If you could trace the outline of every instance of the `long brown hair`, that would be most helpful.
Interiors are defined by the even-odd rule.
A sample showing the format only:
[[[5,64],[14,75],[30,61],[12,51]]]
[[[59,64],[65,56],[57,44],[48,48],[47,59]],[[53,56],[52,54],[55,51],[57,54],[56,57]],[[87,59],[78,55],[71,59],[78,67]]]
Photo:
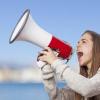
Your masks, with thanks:
[[[84,76],[85,77],[90,77],[90,78],[94,76],[97,72],[100,67],[100,34],[97,34],[97,33],[93,31],[88,30],[86,31],[81,35],[87,34],[91,35],[93,43],[92,54],[92,66],[89,74],[88,76],[87,70],[88,70],[87,66],[80,66],[80,74]],[[76,93],[76,97],[75,95],[76,100],[81,100],[83,98],[80,94]],[[99,100],[100,98],[98,99],[98,97],[99,95],[100,96],[99,94],[98,96],[95,96],[88,98],[88,100]]]

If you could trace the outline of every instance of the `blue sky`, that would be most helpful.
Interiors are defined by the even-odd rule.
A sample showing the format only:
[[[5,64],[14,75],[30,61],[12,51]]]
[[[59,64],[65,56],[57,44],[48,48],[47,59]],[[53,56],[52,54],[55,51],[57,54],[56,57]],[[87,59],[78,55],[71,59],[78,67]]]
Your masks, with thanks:
[[[76,44],[80,37],[83,32],[88,29],[93,30],[99,33],[100,33],[100,1],[98,0],[8,0],[10,1],[5,0],[1,0],[0,3],[0,63],[14,63],[29,64],[34,62],[32,61],[35,61],[39,51],[41,50],[40,48],[36,46],[26,42],[16,42],[12,44],[9,44],[9,39],[11,35],[12,31],[20,17],[26,9],[30,9],[30,11],[31,15],[38,25],[40,25],[42,28],[51,33],[62,40],[69,42],[74,47],[72,48],[76,48]],[[75,52],[71,59],[70,63],[74,65],[78,62],[76,62]]]

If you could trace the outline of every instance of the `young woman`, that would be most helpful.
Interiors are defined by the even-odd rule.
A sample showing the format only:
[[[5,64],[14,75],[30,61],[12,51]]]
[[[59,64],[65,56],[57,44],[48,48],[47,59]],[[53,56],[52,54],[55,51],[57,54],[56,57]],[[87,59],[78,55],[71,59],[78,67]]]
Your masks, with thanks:
[[[53,100],[100,100],[100,34],[98,34],[95,32],[88,30],[89,31],[85,31],[82,35],[81,38],[78,42],[77,47],[77,53],[80,69],[80,73],[77,73],[71,70],[69,66],[63,62],[64,61],[60,59],[56,56],[55,55],[52,50],[48,47],[44,48],[47,50],[43,50],[41,53],[42,55],[37,58],[40,60],[46,62],[51,65],[50,66],[48,67],[46,66],[44,66],[42,70],[43,74],[44,84],[48,91],[50,99]],[[65,80],[66,83],[69,88],[58,89],[56,86],[56,83],[54,77],[54,69],[58,75],[59,74],[62,79]],[[45,69],[46,67],[46,71]]]

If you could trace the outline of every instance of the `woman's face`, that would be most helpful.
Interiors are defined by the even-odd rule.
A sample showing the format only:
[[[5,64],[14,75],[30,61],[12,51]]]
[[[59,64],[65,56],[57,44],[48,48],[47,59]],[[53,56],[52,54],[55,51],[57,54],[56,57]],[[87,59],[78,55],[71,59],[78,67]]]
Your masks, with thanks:
[[[85,33],[81,38],[78,43],[77,46],[77,54],[80,67],[81,66],[85,66],[90,67],[92,63],[92,50],[93,44],[91,35],[87,33]]]

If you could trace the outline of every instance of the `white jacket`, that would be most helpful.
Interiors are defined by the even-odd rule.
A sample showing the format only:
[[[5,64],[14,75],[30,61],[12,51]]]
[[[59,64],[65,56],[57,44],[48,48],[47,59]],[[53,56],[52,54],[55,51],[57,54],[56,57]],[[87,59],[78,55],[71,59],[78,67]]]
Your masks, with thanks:
[[[58,59],[55,61],[54,62],[51,66],[56,70],[57,74],[59,74],[61,77],[62,78],[65,80],[69,88],[70,88],[74,91],[80,94],[85,97],[85,100],[87,100],[86,98],[94,96],[100,94],[100,67],[97,73],[95,74],[97,75],[95,75],[91,78],[90,79],[83,76],[75,72],[69,68],[67,64],[63,63],[60,59]]]

